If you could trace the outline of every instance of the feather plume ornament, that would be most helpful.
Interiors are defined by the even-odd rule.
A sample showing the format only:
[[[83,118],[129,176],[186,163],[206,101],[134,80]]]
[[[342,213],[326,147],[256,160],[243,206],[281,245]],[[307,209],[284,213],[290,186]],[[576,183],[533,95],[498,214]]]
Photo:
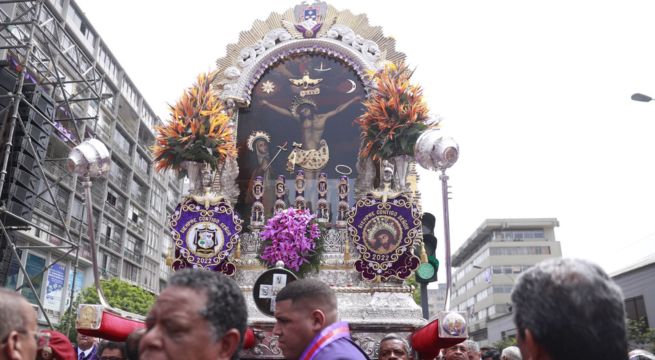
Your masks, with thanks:
[[[219,164],[229,156],[236,157],[237,153],[233,135],[233,128],[229,121],[229,116],[225,113],[222,103],[212,89],[211,85],[217,76],[217,72],[199,74],[196,82],[184,92],[175,105],[169,105],[170,111],[170,119],[166,125],[156,127],[156,138],[155,145],[151,148],[156,165],[156,171],[175,170],[181,178],[186,175],[186,170],[182,168],[182,162],[187,161],[207,162],[215,171]]]
[[[359,154],[360,158],[372,157],[373,160],[387,159],[399,155],[414,155],[414,146],[421,133],[430,127],[428,109],[423,97],[422,87],[409,83],[414,72],[402,61],[398,63],[388,63],[379,71],[370,71],[368,75],[371,81],[375,86],[370,95],[363,103],[365,112],[354,121],[361,127],[362,146]]]

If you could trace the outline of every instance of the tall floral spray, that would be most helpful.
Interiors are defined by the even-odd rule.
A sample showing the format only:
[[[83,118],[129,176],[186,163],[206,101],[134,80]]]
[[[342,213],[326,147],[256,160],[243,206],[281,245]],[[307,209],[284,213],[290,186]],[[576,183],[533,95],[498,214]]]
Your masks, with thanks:
[[[399,155],[413,155],[415,143],[422,132],[429,128],[428,121],[428,108],[423,98],[421,87],[410,83],[413,72],[408,66],[401,62],[397,64],[387,63],[382,70],[369,72],[369,76],[375,87],[370,95],[363,103],[365,111],[355,122],[360,125],[362,131],[361,136],[363,143],[360,153],[361,158],[371,157],[375,160],[384,159]]]
[[[287,208],[269,219],[260,235],[263,241],[260,250],[260,260],[269,266],[274,266],[277,261],[282,261],[286,267],[302,275],[313,269],[318,272],[322,250],[322,232],[315,220],[315,216],[307,210],[300,210],[293,208]]]
[[[207,162],[214,170],[228,156],[236,156],[237,152],[233,137],[233,130],[229,123],[229,116],[224,112],[222,103],[218,97],[212,90],[211,85],[218,73],[213,72],[199,75],[195,84],[186,90],[174,106],[170,106],[171,116],[170,121],[165,125],[156,127],[157,136],[156,142],[152,149],[158,171],[170,169],[177,171],[181,177],[187,173],[181,164],[185,161]]]

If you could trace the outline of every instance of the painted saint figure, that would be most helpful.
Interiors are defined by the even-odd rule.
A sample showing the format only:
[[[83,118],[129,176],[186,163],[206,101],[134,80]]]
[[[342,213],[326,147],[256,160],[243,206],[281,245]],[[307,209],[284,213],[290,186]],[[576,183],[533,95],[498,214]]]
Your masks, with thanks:
[[[316,216],[317,214],[317,221],[320,223],[325,223],[329,222],[329,205],[327,200],[328,190],[327,176],[326,173],[320,173],[318,183],[318,198]]]
[[[255,229],[260,228],[264,225],[264,206],[262,200],[264,193],[264,188],[263,179],[261,176],[257,176],[254,182],[252,194],[253,194],[254,200],[251,211],[251,227]]]
[[[295,191],[296,195],[295,200],[295,208],[301,210],[307,209],[307,206],[304,195],[305,193],[305,175],[303,170],[298,170],[296,174],[295,187]]]
[[[338,188],[338,192],[339,200],[337,207],[337,215],[338,213],[336,224],[337,228],[347,228],[347,214],[349,210],[348,199],[348,177],[344,175],[340,177]]]
[[[276,200],[274,206],[274,213],[277,213],[283,210],[288,206],[285,199],[287,190],[286,188],[284,175],[278,175],[275,186],[275,190]]]

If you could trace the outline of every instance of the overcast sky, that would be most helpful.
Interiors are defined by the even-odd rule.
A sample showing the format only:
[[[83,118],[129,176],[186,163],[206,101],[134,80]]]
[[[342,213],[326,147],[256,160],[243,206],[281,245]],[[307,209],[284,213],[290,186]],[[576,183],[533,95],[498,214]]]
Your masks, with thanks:
[[[355,14],[366,13],[371,24],[382,27],[385,34],[396,38],[396,48],[407,55],[407,62],[416,69],[415,82],[423,86],[431,111],[444,117],[443,130],[459,141],[461,154],[459,162],[449,171],[452,194],[450,218],[453,252],[488,218],[555,217],[561,222],[555,233],[565,256],[586,258],[596,262],[612,273],[655,252],[655,140],[655,104],[630,101],[631,93],[640,92],[655,96],[655,4],[652,0],[588,1],[555,0],[538,2],[521,0],[401,1],[328,1],[339,10],[348,9]],[[227,44],[238,42],[239,32],[249,30],[254,20],[265,20],[272,11],[281,13],[299,3],[294,1],[176,1],[78,0],[80,6],[144,97],[161,118],[167,118],[166,103],[173,103],[199,73],[214,69],[215,60],[224,56]],[[437,174],[423,171],[421,186],[424,210],[438,215],[439,251],[443,254],[440,183]]]

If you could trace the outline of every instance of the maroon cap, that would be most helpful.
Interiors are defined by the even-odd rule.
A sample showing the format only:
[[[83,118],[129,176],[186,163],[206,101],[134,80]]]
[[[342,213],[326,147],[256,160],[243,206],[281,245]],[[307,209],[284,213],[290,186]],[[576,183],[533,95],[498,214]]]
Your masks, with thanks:
[[[40,332],[48,339],[46,343],[45,338],[43,346],[40,346],[38,352],[38,357],[42,359],[71,360],[77,360],[76,352],[72,344],[66,336],[58,331],[50,330],[41,330]]]

